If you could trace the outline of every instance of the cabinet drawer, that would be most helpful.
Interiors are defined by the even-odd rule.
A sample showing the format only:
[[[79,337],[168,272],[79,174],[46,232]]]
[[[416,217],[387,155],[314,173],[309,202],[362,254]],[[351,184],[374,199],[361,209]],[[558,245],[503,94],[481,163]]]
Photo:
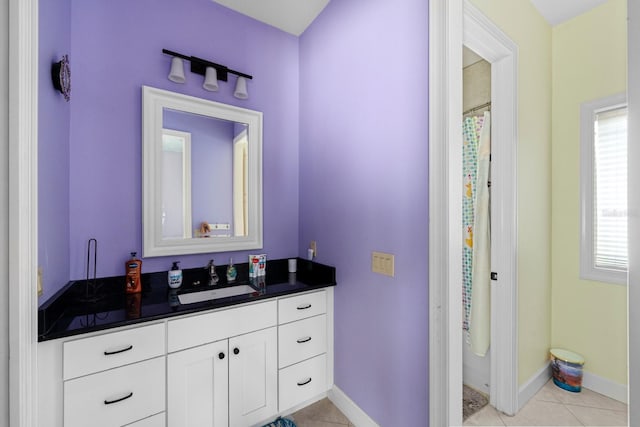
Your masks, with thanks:
[[[278,307],[279,323],[282,324],[326,313],[326,292],[324,291],[317,292],[299,295],[292,297],[280,299],[278,302]]]
[[[277,325],[277,301],[269,301],[250,305],[237,307],[220,311],[168,321],[168,351],[172,352],[220,340]]]
[[[63,346],[63,379],[67,380],[73,378],[156,357],[165,354],[165,328],[164,323],[151,325],[65,342]]]
[[[280,370],[279,375],[279,393],[280,411],[284,411],[292,407],[308,400],[326,391],[326,355],[324,354]]]
[[[121,426],[164,411],[165,407],[165,356],[67,381],[64,384],[64,427],[106,427]]]
[[[326,328],[326,314],[317,316],[286,324],[279,327],[278,350],[279,348],[279,367],[282,368],[323,353],[326,352],[327,331]]]
[[[164,412],[130,424],[127,424],[126,427],[166,427],[166,413]]]

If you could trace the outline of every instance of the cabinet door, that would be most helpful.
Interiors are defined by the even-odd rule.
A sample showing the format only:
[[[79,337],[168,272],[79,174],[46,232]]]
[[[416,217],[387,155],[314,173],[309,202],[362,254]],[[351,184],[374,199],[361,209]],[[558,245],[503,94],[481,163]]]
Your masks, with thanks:
[[[249,426],[266,420],[277,413],[277,332],[275,327],[235,337],[229,340],[229,396],[230,426]]]
[[[228,409],[228,353],[227,340],[213,343],[173,353],[168,356],[168,388],[167,415],[168,427],[225,427],[229,426]]]

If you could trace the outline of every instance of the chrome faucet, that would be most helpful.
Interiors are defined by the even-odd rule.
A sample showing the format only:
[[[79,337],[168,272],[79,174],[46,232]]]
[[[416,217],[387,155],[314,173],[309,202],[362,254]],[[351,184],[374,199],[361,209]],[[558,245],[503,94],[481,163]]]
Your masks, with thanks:
[[[219,278],[215,270],[215,266],[214,261],[215,260],[211,259],[208,264],[206,268],[207,268],[209,276],[209,281],[208,286],[213,286],[217,284],[219,280]]]

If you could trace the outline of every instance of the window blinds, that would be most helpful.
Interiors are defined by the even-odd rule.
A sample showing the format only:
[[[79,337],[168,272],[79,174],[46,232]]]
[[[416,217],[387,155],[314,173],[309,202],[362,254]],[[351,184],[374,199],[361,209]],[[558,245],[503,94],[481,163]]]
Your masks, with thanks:
[[[627,270],[627,137],[627,107],[596,112],[594,124],[594,228],[594,259],[596,268],[610,269],[623,271]]]

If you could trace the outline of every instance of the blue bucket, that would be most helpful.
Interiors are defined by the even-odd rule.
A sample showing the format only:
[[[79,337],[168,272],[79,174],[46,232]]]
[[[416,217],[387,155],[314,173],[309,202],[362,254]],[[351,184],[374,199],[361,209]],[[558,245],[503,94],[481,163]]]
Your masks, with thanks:
[[[552,373],[554,384],[563,389],[572,392],[580,392],[581,388],[583,372],[584,358],[578,354],[567,350],[555,348],[550,350],[551,364]]]

